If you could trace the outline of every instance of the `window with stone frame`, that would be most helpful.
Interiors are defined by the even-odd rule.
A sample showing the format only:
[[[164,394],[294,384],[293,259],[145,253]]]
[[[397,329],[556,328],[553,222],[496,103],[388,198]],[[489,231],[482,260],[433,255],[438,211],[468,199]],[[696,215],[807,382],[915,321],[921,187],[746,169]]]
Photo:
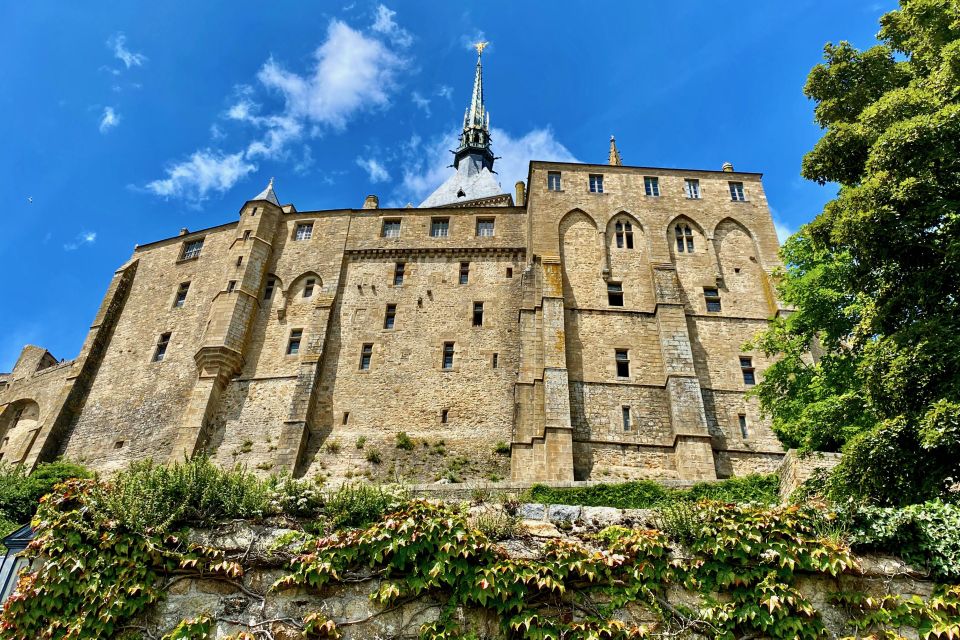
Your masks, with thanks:
[[[551,171],[547,173],[547,186],[548,190],[553,191],[561,191],[561,173],[557,171]]]
[[[620,307],[624,306],[624,300],[622,283],[616,282],[611,282],[607,284],[608,302],[608,306],[613,306]]]
[[[179,285],[175,298],[173,306],[174,308],[178,308],[183,307],[187,298],[188,292],[190,286],[190,282],[184,282]]]
[[[303,296],[305,298],[309,298],[313,295],[316,282],[314,278],[307,278],[304,283]]]
[[[476,237],[494,237],[495,219],[491,218],[479,218],[476,222]]]
[[[618,220],[615,224],[615,239],[616,247],[619,248],[634,249],[634,240],[633,236],[632,225],[630,222],[623,220]]]
[[[289,336],[287,345],[286,354],[289,355],[296,355],[299,353],[300,349],[303,331],[302,329],[292,329]]]
[[[460,262],[459,275],[459,284],[468,284],[469,279],[470,262]]]
[[[153,362],[161,362],[165,357],[172,334],[169,332],[161,334],[157,342],[152,359]]]
[[[397,262],[395,265],[393,284],[395,286],[399,286],[403,284],[405,275],[405,262]]]
[[[359,369],[365,371],[370,369],[371,366],[373,343],[366,343],[362,345]]]
[[[385,219],[383,222],[381,237],[392,238],[400,237],[401,223],[401,219]]]
[[[185,242],[181,254],[181,260],[186,260],[198,258],[201,254],[204,243],[204,239],[201,239]]]
[[[311,239],[312,235],[313,225],[312,221],[305,223],[298,223],[295,228],[295,232],[294,239],[297,241],[303,241]]]
[[[623,431],[630,431],[632,428],[631,407],[624,404],[621,408]]]
[[[684,189],[686,197],[690,199],[700,199],[701,195],[700,184],[698,179],[685,179],[684,184]]]
[[[271,300],[276,284],[276,279],[272,277],[269,277],[266,282],[263,298],[265,300]]]
[[[739,356],[739,362],[743,379],[744,385],[755,385],[756,381],[755,372],[751,357]]]
[[[446,342],[443,344],[442,367],[445,370],[452,370],[454,365],[454,350],[455,342]]]
[[[619,378],[630,378],[630,369],[629,350],[625,349],[616,349],[615,352],[616,376]]]
[[[742,202],[746,200],[745,197],[744,187],[742,182],[729,182],[729,188],[732,201],[738,201]]]
[[[704,293],[704,298],[707,312],[713,313],[717,313],[721,312],[721,299],[717,288],[704,287],[703,291]]]
[[[603,178],[603,174],[589,174],[589,191],[593,193],[604,193]]]
[[[430,237],[449,237],[449,218],[431,218]]]
[[[745,414],[738,414],[738,422],[742,438],[745,439],[749,437],[749,427],[747,422],[747,418]]]
[[[478,327],[483,326],[484,303],[482,301],[478,301],[473,303],[473,308],[472,323],[474,327]]]
[[[394,329],[395,324],[397,305],[392,303],[386,305],[384,324],[384,329]]]
[[[645,194],[646,196],[655,197],[660,197],[659,182],[658,177],[646,176],[644,178]]]
[[[684,223],[680,223],[675,226],[676,247],[678,252],[682,253],[686,251],[688,253],[693,253],[695,248],[693,233],[689,224]]]

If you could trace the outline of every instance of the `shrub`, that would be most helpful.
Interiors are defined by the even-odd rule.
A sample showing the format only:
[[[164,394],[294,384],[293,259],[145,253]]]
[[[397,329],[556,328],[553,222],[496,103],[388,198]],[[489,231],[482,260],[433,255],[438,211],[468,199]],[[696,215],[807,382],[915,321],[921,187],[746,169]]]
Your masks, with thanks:
[[[501,441],[496,443],[494,449],[494,453],[501,455],[509,455],[511,452],[511,447],[508,443]]]
[[[360,527],[380,519],[386,512],[397,508],[407,499],[406,492],[398,488],[357,482],[342,484],[338,489],[325,494],[325,513],[335,528]]]
[[[658,528],[662,531],[671,539],[683,545],[688,545],[695,539],[703,527],[699,512],[699,508],[696,503],[685,501],[677,501],[664,504],[657,508],[655,519]]]
[[[381,460],[381,455],[378,449],[369,449],[366,454],[366,460],[373,464],[380,464]]]
[[[704,499],[735,503],[755,502],[765,504],[777,504],[779,500],[779,477],[775,474],[751,474],[743,477],[732,478],[718,482],[707,482],[697,483],[686,492],[685,498],[696,500]]]
[[[523,531],[519,517],[500,510],[486,510],[468,519],[471,526],[477,529],[489,539],[497,541],[519,537]]]
[[[360,436],[356,441],[356,448],[359,449],[363,449],[365,445],[366,441],[366,437],[364,436]]]
[[[334,439],[329,441],[325,445],[325,449],[328,453],[335,454],[339,452],[341,448],[341,445],[339,441]]]
[[[396,434],[396,448],[409,451],[414,449],[415,445],[412,439],[404,432],[400,432]]]
[[[0,464],[0,519],[21,525],[29,522],[36,510],[40,498],[50,492],[56,484],[72,478],[90,478],[93,474],[83,466],[63,461],[57,461],[50,463],[40,463],[31,475],[27,475],[23,467],[4,464]],[[13,526],[0,535],[5,535],[17,527]],[[5,526],[0,523],[0,530]]]
[[[279,513],[296,517],[315,517],[322,512],[324,501],[322,489],[325,479],[321,476],[315,476],[311,479],[295,479],[285,473],[278,475],[271,476],[267,482],[267,488],[268,510],[273,513]]]

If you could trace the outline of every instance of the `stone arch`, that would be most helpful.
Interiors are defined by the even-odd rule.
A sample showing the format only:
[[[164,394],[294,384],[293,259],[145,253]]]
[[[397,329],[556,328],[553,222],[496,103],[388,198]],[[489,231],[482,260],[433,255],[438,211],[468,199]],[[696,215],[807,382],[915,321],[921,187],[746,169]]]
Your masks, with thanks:
[[[288,303],[296,303],[299,301],[314,299],[319,295],[322,289],[323,281],[319,274],[312,270],[303,273],[296,277],[285,291],[285,297]],[[308,296],[304,296],[304,290],[310,285],[309,280],[313,280],[312,285],[312,293]]]
[[[558,225],[560,252],[563,269],[563,287],[566,306],[573,307],[594,307],[603,306],[603,284],[602,273],[604,262],[597,224],[593,217],[578,208],[566,213]]]
[[[740,316],[767,317],[771,311],[770,287],[767,276],[759,260],[759,250],[755,236],[742,222],[730,217],[721,220],[716,226],[713,233],[713,240],[723,285],[723,303],[724,311]]]
[[[679,255],[707,254],[706,235],[702,226],[684,213],[675,217],[668,223],[666,232],[668,245],[671,257],[675,258]],[[682,249],[679,239],[683,240]]]
[[[609,271],[609,281],[621,283],[624,291],[624,302],[626,307],[636,309],[653,309],[655,301],[651,263],[652,248],[646,228],[633,214],[625,210],[620,210],[609,218],[605,234],[607,258]]]
[[[0,417],[0,461],[10,464],[21,464],[28,456],[33,446],[40,428],[40,406],[34,399],[24,398],[8,404]]]

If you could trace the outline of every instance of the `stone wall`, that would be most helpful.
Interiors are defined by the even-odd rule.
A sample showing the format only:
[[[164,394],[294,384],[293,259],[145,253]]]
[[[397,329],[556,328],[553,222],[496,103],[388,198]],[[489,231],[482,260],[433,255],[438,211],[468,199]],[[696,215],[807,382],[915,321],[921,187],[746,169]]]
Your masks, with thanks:
[[[790,449],[786,454],[777,470],[780,481],[780,495],[785,500],[807,480],[814,476],[818,471],[830,471],[842,460],[842,454],[826,452],[812,452],[805,454],[801,454],[795,449]]]

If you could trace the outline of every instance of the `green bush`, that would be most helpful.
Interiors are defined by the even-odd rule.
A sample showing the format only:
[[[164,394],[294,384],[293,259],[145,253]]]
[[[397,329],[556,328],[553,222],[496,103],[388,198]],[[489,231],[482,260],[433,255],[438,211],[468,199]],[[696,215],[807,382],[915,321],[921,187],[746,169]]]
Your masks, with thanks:
[[[291,516],[312,518],[322,512],[324,502],[322,488],[324,481],[323,476],[316,476],[312,479],[295,479],[285,473],[278,475],[273,475],[266,481],[268,504],[268,508],[271,513],[277,513]]]
[[[367,440],[365,436],[361,436],[357,438],[355,445],[357,449],[363,449]]]
[[[325,496],[325,514],[336,529],[348,527],[353,528],[363,526],[378,520],[387,512],[397,508],[407,500],[406,492],[398,488],[357,482],[342,484],[338,489],[328,492]]]
[[[511,445],[505,442],[501,441],[497,442],[494,448],[494,453],[501,455],[509,455],[511,452]]]
[[[753,502],[765,504],[775,504],[779,502],[779,477],[775,474],[751,474],[746,476],[728,479],[718,482],[707,482],[697,483],[684,494],[686,498],[694,500],[705,499],[731,503],[740,503]]]
[[[404,432],[400,432],[396,434],[396,448],[409,451],[414,449],[415,445],[412,439]]]
[[[22,525],[30,521],[37,508],[39,499],[50,492],[55,485],[70,478],[90,478],[93,474],[83,466],[63,461],[58,461],[51,463],[40,463],[31,475],[27,475],[22,467],[4,464],[0,464],[0,520],[5,520]]]
[[[380,464],[381,460],[381,455],[378,449],[373,448],[368,450],[366,454],[366,460],[373,464]]]

